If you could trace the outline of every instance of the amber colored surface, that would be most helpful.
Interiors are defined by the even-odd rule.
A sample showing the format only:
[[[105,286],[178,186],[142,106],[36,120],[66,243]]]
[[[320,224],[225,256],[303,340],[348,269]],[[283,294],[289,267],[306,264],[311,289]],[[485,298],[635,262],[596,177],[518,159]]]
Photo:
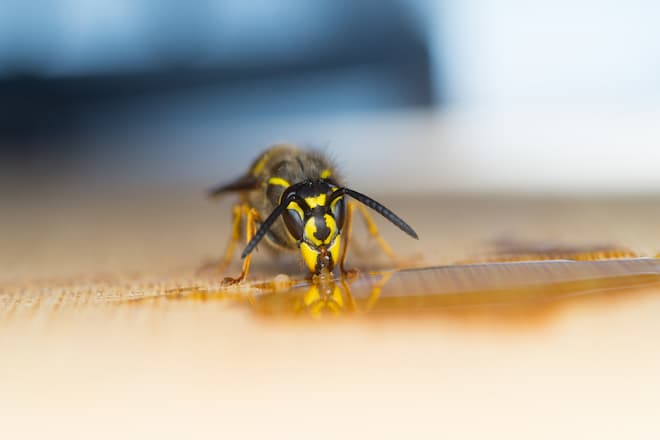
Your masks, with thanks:
[[[656,438],[660,432],[660,344],[660,266],[653,257],[660,248],[660,203],[654,198],[609,200],[541,198],[459,197],[381,198],[418,229],[420,242],[411,241],[381,221],[383,233],[415,269],[394,271],[358,226],[350,263],[363,271],[357,278],[310,283],[295,258],[277,261],[262,250],[257,256],[250,284],[225,289],[213,268],[225,246],[230,204],[213,205],[192,190],[188,192],[135,191],[128,195],[76,192],[14,195],[0,221],[4,233],[0,264],[0,438],[156,437],[160,438],[221,437],[370,437],[575,438]]]

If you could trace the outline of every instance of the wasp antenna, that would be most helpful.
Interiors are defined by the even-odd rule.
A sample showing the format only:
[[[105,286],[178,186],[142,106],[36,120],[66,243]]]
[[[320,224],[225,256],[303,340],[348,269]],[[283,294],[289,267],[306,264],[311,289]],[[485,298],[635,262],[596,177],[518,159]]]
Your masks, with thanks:
[[[250,254],[272,226],[273,224],[286,208],[291,200],[296,197],[289,196],[283,200],[279,204],[262,224],[261,226],[254,236],[247,245],[241,254],[241,258],[245,258],[249,254]]]
[[[373,199],[356,191],[346,188],[342,188],[333,194],[333,198],[339,196],[334,194],[342,193],[347,195],[362,203],[380,214],[411,237],[418,239],[418,236],[414,229],[392,211]]]

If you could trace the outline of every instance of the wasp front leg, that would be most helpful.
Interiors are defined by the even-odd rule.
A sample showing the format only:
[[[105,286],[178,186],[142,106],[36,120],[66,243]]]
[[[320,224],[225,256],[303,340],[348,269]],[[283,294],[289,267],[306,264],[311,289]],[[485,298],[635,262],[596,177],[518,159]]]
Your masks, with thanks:
[[[380,233],[376,224],[368,210],[363,205],[357,205],[357,207],[364,220],[368,230],[370,234],[377,242],[381,248],[388,256],[391,259],[396,263],[398,260],[398,258],[390,246],[385,240]]]
[[[234,209],[238,208],[238,212],[235,212],[234,227],[233,234],[237,234],[240,239],[240,220],[244,215],[245,217],[246,244],[250,242],[256,233],[256,222],[259,216],[256,210],[246,205],[239,205]],[[223,280],[223,284],[235,284],[242,281],[247,277],[249,270],[251,258],[251,255],[247,255],[243,261],[241,274],[237,278],[227,277]],[[225,256],[225,262],[227,259],[231,260],[237,240],[232,240],[229,245],[227,251],[229,252]],[[237,216],[238,221],[235,220]]]
[[[224,257],[218,267],[218,272],[224,272],[231,262],[237,244],[240,239],[241,231],[241,222],[246,205],[237,204],[233,207],[232,222],[232,233],[229,241],[226,247]]]

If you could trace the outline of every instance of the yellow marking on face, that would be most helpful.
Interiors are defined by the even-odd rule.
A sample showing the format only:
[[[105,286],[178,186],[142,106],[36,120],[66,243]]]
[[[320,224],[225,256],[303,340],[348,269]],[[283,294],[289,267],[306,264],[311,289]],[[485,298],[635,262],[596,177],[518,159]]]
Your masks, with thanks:
[[[317,206],[325,206],[326,200],[326,195],[324,194],[320,194],[320,195],[313,197],[309,197],[305,198],[305,200],[311,209]]]
[[[312,273],[316,273],[316,267],[318,259],[324,247],[330,255],[331,259],[331,266],[336,265],[339,259],[341,241],[339,231],[334,218],[330,214],[325,214],[323,218],[325,225],[329,232],[324,241],[316,237],[317,230],[316,217],[309,218],[305,224],[303,232],[303,240],[300,246],[301,252],[306,265]]]
[[[311,247],[310,245],[303,241],[300,246],[301,253],[304,261],[310,272],[315,273],[316,271],[316,266],[317,258],[320,252]]]
[[[278,177],[272,177],[266,182],[270,185],[282,186],[286,188],[287,188],[292,185],[286,180],[282,178]]]
[[[332,202],[330,206],[331,210],[333,210],[333,212],[335,208],[337,203],[339,203],[343,198],[343,196],[342,196],[335,198]]]
[[[315,246],[319,246],[323,244],[323,241],[319,240],[315,235],[317,231],[316,222],[314,216],[306,222],[304,229],[304,238],[312,242]]]
[[[330,245],[327,250],[330,252],[332,258],[332,262],[333,266],[337,265],[339,256],[340,248],[340,244],[341,240],[339,234]]]
[[[326,243],[333,239],[337,233],[337,225],[335,219],[330,215],[325,213],[324,218],[326,225],[330,232],[328,236],[325,241],[325,243]]]
[[[321,253],[319,249],[314,247],[308,243],[303,241],[300,246],[301,253],[304,261],[310,272],[315,273],[317,261]],[[338,262],[341,245],[341,239],[339,235],[337,235],[327,248],[332,260],[332,266],[334,267]]]
[[[287,209],[294,210],[299,214],[301,219],[304,219],[304,212],[297,202],[293,201],[292,201],[287,205]]]
[[[321,175],[320,175],[322,179],[325,179],[331,176],[332,174],[331,170],[329,169],[324,169],[321,173]]]
[[[305,225],[304,230],[304,238],[306,239],[316,246],[320,246],[324,244],[328,244],[332,240],[333,240],[337,233],[338,232],[337,225],[334,218],[330,214],[325,214],[323,218],[327,229],[328,228],[329,232],[328,236],[323,240],[318,239],[316,236],[317,228],[316,221],[314,217],[309,218]]]

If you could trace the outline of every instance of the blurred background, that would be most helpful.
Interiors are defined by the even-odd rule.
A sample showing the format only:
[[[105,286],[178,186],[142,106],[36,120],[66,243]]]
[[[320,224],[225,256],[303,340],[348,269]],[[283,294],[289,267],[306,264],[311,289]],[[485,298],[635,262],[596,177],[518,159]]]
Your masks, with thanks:
[[[433,266],[487,260],[501,250],[527,258],[583,255],[658,255],[660,239],[660,2],[651,0],[161,0],[0,0],[0,354],[0,438],[59,438],[75,438],[72,432],[114,439],[139,432],[142,438],[187,438],[192,430],[258,433],[261,439],[294,429],[311,433],[304,438],[338,438],[338,429],[364,438],[418,437],[434,430],[445,437],[506,438],[658,438],[660,371],[660,292],[655,271],[626,260],[600,286],[623,285],[622,270],[634,270],[648,287],[637,291],[599,290],[582,271],[533,264],[528,276],[546,280],[547,295],[532,282],[529,307],[514,266],[504,265],[488,276],[470,266],[439,269],[447,278],[408,278],[390,280],[417,308],[396,318],[287,325],[252,314],[247,298],[260,290],[222,291],[221,279],[239,274],[239,257],[224,272],[216,269],[230,233],[230,199],[212,204],[204,191],[243,173],[256,155],[273,142],[287,141],[328,150],[343,169],[350,185],[386,204],[414,226],[421,240],[410,239],[377,215],[382,233],[405,263]],[[362,269],[393,267],[358,220],[347,266]],[[288,263],[262,250],[254,256],[250,282],[284,273],[296,280],[307,276],[298,254]],[[484,286],[465,296],[450,294],[446,315],[425,314],[423,297],[446,289],[443,279],[460,286]],[[389,294],[375,285],[367,307]],[[489,292],[512,299],[511,308],[500,305]],[[562,304],[550,300],[557,294],[575,297]]]
[[[207,187],[238,175],[265,146],[283,140],[330,150],[356,187],[398,192],[657,193],[660,189],[660,27],[660,3],[640,0],[625,2],[587,0],[523,1],[389,0],[168,1],[142,0],[47,0],[39,3],[5,0],[0,5],[0,155],[2,179],[45,187],[61,184],[89,188],[120,188],[127,185]]]

